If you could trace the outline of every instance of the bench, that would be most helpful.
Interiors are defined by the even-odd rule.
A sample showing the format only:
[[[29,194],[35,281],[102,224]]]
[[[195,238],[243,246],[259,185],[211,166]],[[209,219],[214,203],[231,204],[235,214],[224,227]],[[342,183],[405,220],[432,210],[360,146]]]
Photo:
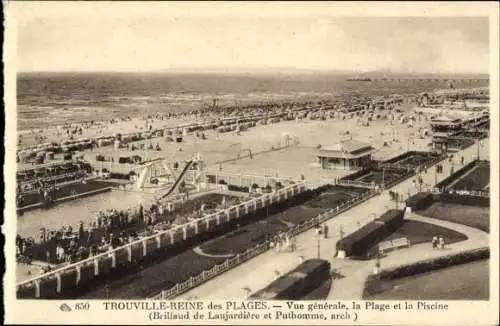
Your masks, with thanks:
[[[399,238],[392,240],[390,240],[379,243],[378,247],[379,253],[383,254],[385,252],[395,249],[397,249],[411,246],[410,241],[405,237],[401,238]]]

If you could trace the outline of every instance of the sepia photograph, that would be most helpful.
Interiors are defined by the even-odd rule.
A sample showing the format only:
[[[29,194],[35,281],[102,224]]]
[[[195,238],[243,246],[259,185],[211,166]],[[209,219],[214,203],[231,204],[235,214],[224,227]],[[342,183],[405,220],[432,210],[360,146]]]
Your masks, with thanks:
[[[390,14],[385,15],[335,14],[334,10],[286,14],[261,8],[230,14],[235,3],[213,4],[215,14],[204,12],[211,4],[155,2],[43,2],[6,3],[8,27],[14,33],[9,67],[13,98],[5,110],[8,129],[6,160],[12,163],[5,174],[7,213],[5,234],[12,255],[6,255],[7,268],[12,274],[11,290],[19,306],[55,300],[59,311],[80,309],[70,303],[76,301],[86,305],[105,299],[105,310],[132,310],[126,300],[154,302],[186,301],[187,306],[174,306],[148,318],[178,323],[191,319],[198,301],[231,300],[222,311],[208,313],[209,320],[233,318],[216,314],[258,308],[254,303],[272,301],[267,307],[289,309],[272,315],[279,322],[319,318],[319,310],[302,310],[300,302],[320,301],[330,323],[352,318],[358,309],[383,311],[388,301],[414,302],[411,310],[447,310],[449,301],[486,302],[499,296],[492,291],[498,268],[490,260],[491,245],[498,235],[497,186],[498,173],[492,146],[498,147],[498,103],[492,107],[492,75],[492,21],[488,15],[428,15]],[[242,8],[255,8],[257,4],[241,3]],[[287,3],[274,3],[275,8],[287,8]],[[331,9],[332,3],[316,4]]]

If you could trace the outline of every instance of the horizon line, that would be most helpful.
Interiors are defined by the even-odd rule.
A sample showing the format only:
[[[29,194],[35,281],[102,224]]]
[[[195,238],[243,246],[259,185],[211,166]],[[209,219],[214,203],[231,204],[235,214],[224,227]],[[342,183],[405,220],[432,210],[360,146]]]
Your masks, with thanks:
[[[294,75],[311,74],[327,74],[350,75],[357,75],[369,77],[375,75],[382,76],[407,75],[411,76],[420,75],[480,75],[489,77],[490,72],[451,72],[405,71],[394,71],[383,69],[377,69],[370,71],[344,70],[338,69],[339,70],[331,69],[327,70],[317,69],[289,68],[251,68],[249,69],[239,68],[173,68],[171,69],[147,70],[137,71],[139,70],[23,70],[17,71],[17,74],[31,74],[84,73],[96,74],[101,73],[128,74],[162,74],[174,73],[197,74],[253,74],[257,75],[270,74],[290,74]]]

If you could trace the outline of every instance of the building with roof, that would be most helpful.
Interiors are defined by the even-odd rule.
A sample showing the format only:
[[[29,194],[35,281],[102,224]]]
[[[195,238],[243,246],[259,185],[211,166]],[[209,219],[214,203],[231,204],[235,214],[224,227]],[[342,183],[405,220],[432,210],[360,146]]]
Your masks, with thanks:
[[[370,165],[372,161],[372,155],[375,150],[371,145],[357,140],[349,139],[351,140],[342,141],[330,147],[321,148],[317,156],[321,167],[324,169],[344,169],[349,170],[362,168]]]
[[[489,122],[489,112],[485,111],[479,112],[470,112],[460,117],[447,115],[437,117],[431,120],[431,126],[433,133],[432,143],[433,149],[439,152],[446,152],[450,151],[455,152],[472,145],[477,139],[483,139],[488,136]]]

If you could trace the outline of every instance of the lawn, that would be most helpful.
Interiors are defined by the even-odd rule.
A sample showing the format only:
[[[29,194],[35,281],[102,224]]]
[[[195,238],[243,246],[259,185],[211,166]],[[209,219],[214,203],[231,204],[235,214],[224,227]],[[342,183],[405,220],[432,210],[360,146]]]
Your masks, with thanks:
[[[316,208],[324,208],[329,209],[334,208],[343,203],[349,200],[354,197],[358,196],[368,191],[368,189],[362,188],[340,186],[336,185],[306,203],[307,207]]]
[[[489,259],[463,264],[421,274],[392,280],[381,280],[371,279],[370,284],[365,287],[365,291],[363,295],[363,300],[489,300]]]
[[[414,153],[413,155],[403,158],[400,160],[396,162],[394,162],[394,164],[405,165],[411,165],[416,168],[416,167],[425,165],[432,160],[435,159],[435,156],[428,154],[418,153]]]
[[[450,229],[444,228],[433,224],[410,220],[405,220],[401,226],[396,231],[380,241],[381,242],[406,237],[412,245],[427,243],[429,244],[429,248],[431,248],[431,241],[434,236],[443,236],[446,244],[450,244],[467,240],[467,236],[463,234]],[[368,250],[367,257],[374,257],[377,249],[377,245]]]
[[[450,244],[462,241],[467,240],[467,236],[459,232],[432,224],[418,221],[406,220],[400,228],[382,241],[392,240],[403,237],[407,237],[412,245],[431,242],[433,236],[442,236],[445,240],[446,244]]]
[[[490,216],[488,207],[483,207],[436,202],[431,205],[427,208],[418,212],[418,214],[429,217],[460,224],[476,228],[489,233],[490,225],[489,220]]]
[[[456,181],[456,182],[451,188],[455,190],[486,190],[485,187],[489,186],[490,180],[490,165],[486,165],[482,164],[484,165],[476,166],[471,172],[460,179]]]
[[[382,184],[382,180],[385,184],[388,184],[401,177],[402,177],[402,174],[398,173],[393,173],[388,171],[384,172],[380,171],[370,171],[369,173],[358,178],[354,180],[368,183]]]
[[[301,205],[293,206],[270,216],[262,220],[255,221],[221,237],[208,242],[200,246],[205,253],[215,255],[235,254],[264,241],[271,236],[288,230],[291,224],[296,225],[301,223],[341,204],[354,196],[366,191],[366,189],[350,187],[335,186],[328,189],[324,192],[315,196]]]
[[[335,192],[358,193],[350,187],[343,187],[335,186],[325,191],[322,195],[329,194],[333,198],[314,207],[309,206],[319,195],[312,198],[301,204],[297,202],[288,207],[281,205],[274,209],[270,209],[268,217],[253,221],[236,229],[232,228],[230,232],[225,232],[210,240],[205,239],[196,243],[205,254],[214,255],[226,255],[244,251],[265,240],[267,236],[273,235],[279,232],[288,230],[291,224],[298,224],[328,210],[336,203],[338,198],[344,198],[344,196],[339,197]],[[165,250],[167,257],[158,259],[141,269],[138,276],[131,277],[127,276],[125,281],[116,280],[109,282],[114,291],[109,295],[113,298],[128,299],[149,296],[170,288],[174,285],[213,267],[227,259],[226,257],[209,257],[198,254],[186,244],[176,250],[169,249]],[[101,298],[106,295],[103,287],[90,289],[81,297],[86,298]],[[326,288],[330,287],[324,284],[324,287],[307,296],[327,296]]]

